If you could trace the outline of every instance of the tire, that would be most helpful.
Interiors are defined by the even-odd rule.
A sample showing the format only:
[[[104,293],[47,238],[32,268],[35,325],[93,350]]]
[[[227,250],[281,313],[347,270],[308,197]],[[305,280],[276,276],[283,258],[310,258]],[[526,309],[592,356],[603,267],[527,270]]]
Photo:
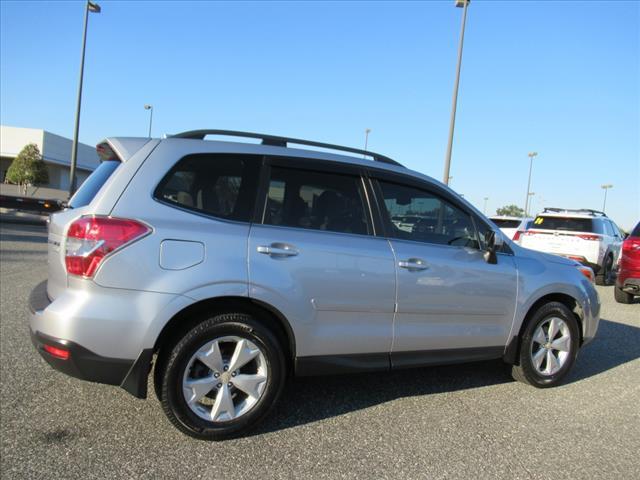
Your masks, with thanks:
[[[634,295],[623,291],[622,289],[616,286],[614,289],[614,297],[616,301],[616,302],[624,304],[631,304],[633,301]]]
[[[595,277],[596,284],[602,286],[609,286],[614,283],[613,272],[613,258],[611,255],[607,255],[606,259],[602,267],[600,274]]]
[[[580,335],[578,322],[573,314],[564,304],[557,302],[550,302],[540,307],[529,320],[521,337],[517,364],[512,366],[512,375],[514,379],[538,388],[546,388],[559,385],[575,363],[580,343]],[[544,327],[550,326],[552,319],[559,328],[551,341],[546,337],[550,331]],[[534,356],[537,352],[543,358],[539,365],[535,364]],[[544,345],[562,346],[564,350],[555,349],[547,350]],[[554,357],[555,361],[549,358],[549,352]],[[542,339],[538,335],[541,331],[543,335]],[[541,359],[537,355],[535,359]]]
[[[205,318],[179,340],[161,364],[160,377],[160,399],[163,410],[174,426],[184,433],[196,438],[208,440],[220,440],[240,435],[257,425],[276,404],[284,385],[286,369],[284,356],[275,335],[253,317],[242,313],[229,313]],[[238,368],[232,373],[231,369],[235,364]]]

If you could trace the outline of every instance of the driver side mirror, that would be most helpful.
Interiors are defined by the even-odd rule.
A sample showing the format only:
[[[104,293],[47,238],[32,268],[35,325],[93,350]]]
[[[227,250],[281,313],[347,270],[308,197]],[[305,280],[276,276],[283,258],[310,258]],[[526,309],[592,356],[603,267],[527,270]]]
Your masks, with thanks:
[[[502,236],[494,230],[490,230],[485,233],[485,241],[486,249],[484,253],[484,258],[487,263],[492,264],[497,264],[497,257],[496,252],[502,248],[504,242]]]

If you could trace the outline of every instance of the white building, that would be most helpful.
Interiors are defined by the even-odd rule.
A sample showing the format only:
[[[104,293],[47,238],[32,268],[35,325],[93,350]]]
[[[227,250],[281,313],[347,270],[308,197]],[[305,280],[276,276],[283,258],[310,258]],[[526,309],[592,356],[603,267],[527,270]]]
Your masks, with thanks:
[[[41,186],[68,191],[69,185],[70,165],[72,140],[41,129],[23,128],[0,125],[0,181],[4,182],[7,171],[13,160],[26,144],[32,143],[37,145],[48,168],[49,178],[48,184]],[[79,142],[78,147],[76,174],[78,187],[99,164],[99,158],[94,147]]]

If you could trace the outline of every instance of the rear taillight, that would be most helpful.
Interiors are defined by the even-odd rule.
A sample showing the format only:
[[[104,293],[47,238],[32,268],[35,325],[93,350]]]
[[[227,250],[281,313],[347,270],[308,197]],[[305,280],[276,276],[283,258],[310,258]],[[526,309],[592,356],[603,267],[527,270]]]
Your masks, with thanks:
[[[64,349],[45,344],[44,343],[43,348],[46,352],[55,357],[63,360],[67,360],[69,357],[69,351]]]
[[[581,265],[577,267],[582,274],[592,283],[596,282],[595,281],[595,276],[593,271],[590,267]]]
[[[65,261],[68,274],[86,277],[92,277],[105,257],[129,243],[145,235],[151,231],[149,227],[135,220],[106,217],[82,217],[72,223],[68,230],[65,245]]]
[[[591,241],[598,241],[602,238],[598,235],[583,234],[579,234],[578,237],[584,240]]]
[[[518,241],[523,233],[522,231],[518,230],[514,235],[512,240],[514,241]]]
[[[640,253],[640,239],[636,238],[627,238],[623,243],[622,248],[623,252],[627,254],[636,253]]]

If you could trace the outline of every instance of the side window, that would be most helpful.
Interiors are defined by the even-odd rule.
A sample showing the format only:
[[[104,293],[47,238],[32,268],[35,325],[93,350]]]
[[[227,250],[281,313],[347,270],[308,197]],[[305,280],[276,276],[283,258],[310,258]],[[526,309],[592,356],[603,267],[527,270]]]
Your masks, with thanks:
[[[416,188],[383,181],[379,182],[388,216],[390,229],[389,236],[396,238],[434,244],[479,248],[475,227],[469,215],[447,201],[432,193]]]
[[[604,233],[608,236],[612,236],[614,235],[614,231],[612,226],[610,222],[607,220],[603,220],[602,222],[604,229]]]
[[[154,197],[160,201],[225,219],[241,221],[250,221],[254,208],[261,157],[257,156],[221,154],[197,154],[184,157],[165,176],[156,189]]]
[[[371,234],[372,231],[361,180],[356,176],[333,174],[277,167],[272,167],[267,200],[263,223],[270,225],[293,227],[356,234]]]

